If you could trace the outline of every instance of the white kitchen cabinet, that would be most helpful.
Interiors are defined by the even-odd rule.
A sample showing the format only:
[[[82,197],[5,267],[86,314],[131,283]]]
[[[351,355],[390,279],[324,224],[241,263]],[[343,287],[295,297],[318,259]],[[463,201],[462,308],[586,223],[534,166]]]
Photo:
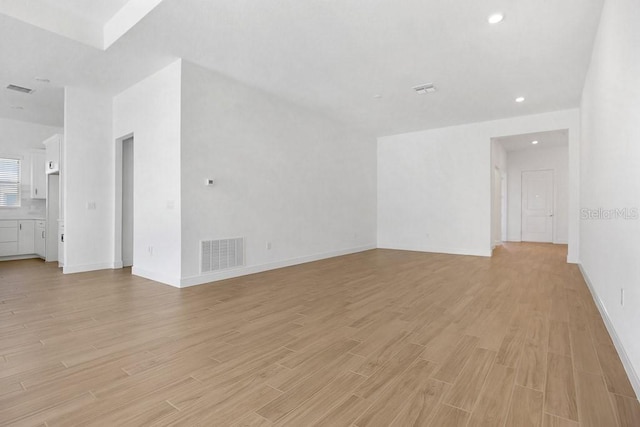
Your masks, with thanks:
[[[31,192],[30,197],[33,199],[46,199],[46,173],[45,169],[46,161],[46,151],[39,149],[37,150],[31,150]]]
[[[46,221],[41,220],[37,220],[35,223],[35,238],[34,242],[35,248],[35,254],[44,259],[46,258]]]
[[[60,155],[62,140],[62,135],[56,134],[49,138],[43,142],[46,148],[46,156],[45,160],[46,172],[48,174],[59,173],[60,169]]]
[[[18,251],[17,255],[35,254],[35,227],[34,220],[18,220]]]
[[[17,254],[18,248],[18,220],[0,220],[0,256],[12,256]]]

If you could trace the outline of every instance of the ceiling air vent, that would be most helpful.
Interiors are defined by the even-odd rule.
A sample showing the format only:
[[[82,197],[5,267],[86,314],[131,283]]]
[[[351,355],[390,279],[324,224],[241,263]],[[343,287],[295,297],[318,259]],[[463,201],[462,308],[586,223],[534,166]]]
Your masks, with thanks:
[[[418,94],[423,95],[423,94],[432,93],[436,91],[436,89],[433,83],[426,83],[428,84],[424,84],[413,87],[414,91]]]
[[[30,94],[35,90],[28,88],[15,85],[11,84],[9,84],[6,88],[10,90],[12,90],[23,93]]]

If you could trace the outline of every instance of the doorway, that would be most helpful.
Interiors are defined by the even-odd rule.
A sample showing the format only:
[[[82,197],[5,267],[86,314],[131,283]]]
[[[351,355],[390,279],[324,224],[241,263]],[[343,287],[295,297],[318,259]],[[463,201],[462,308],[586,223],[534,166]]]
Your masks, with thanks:
[[[115,140],[115,188],[114,243],[114,268],[133,267],[135,263],[134,254],[134,212],[135,206],[134,187],[135,164],[134,151],[134,137],[132,133],[121,138]]]
[[[59,233],[59,228],[61,216],[60,213],[60,178],[59,174],[50,174],[46,176],[47,184],[46,207],[46,222],[45,231],[46,235],[45,242],[46,247],[45,252],[47,262],[58,262],[60,267],[64,265],[63,248]]]
[[[133,231],[134,223],[133,217],[134,207],[134,197],[133,193],[134,189],[134,163],[133,136],[122,141],[122,255],[123,267],[129,267],[133,265],[133,243],[134,235]]]
[[[522,235],[521,240],[527,242],[542,242],[551,243],[553,240],[554,190],[554,181],[553,170],[538,170],[534,171],[523,171],[522,174],[521,200],[522,206],[521,210],[522,214]]]
[[[512,242],[547,242],[555,244],[568,244],[570,215],[569,206],[570,191],[569,178],[569,136],[567,128],[531,133],[496,137],[492,138],[493,152],[502,154],[492,156],[501,161],[504,153],[506,188],[503,187],[506,200],[506,240]],[[500,164],[496,159],[495,164]]]
[[[504,179],[501,171],[496,165],[493,169],[493,186],[492,190],[493,194],[492,201],[493,201],[492,212],[492,248],[501,245],[503,240],[503,213],[505,206],[505,202],[503,189],[504,187],[503,183]]]

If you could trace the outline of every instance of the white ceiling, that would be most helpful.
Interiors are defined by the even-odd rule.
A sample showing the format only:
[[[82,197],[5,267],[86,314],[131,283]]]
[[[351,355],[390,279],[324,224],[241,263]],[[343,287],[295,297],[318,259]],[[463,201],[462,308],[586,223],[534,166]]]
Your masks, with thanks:
[[[0,117],[36,123],[53,126],[62,126],[64,118],[63,106],[64,98],[64,89],[53,85],[34,81],[24,81],[21,79],[12,79],[11,83],[30,88],[35,90],[31,95],[4,89],[8,83],[3,80],[2,93],[0,96]]]
[[[80,17],[99,25],[103,25],[108,21],[126,4],[131,0],[38,0],[39,2],[44,3]]]
[[[389,0],[311,0],[231,1],[165,0],[106,51],[97,50],[0,14],[0,82],[4,86],[18,79],[29,81],[42,75],[51,79],[54,86],[75,85],[92,87],[115,94],[180,57],[376,135],[383,135],[578,107],[603,0],[567,0],[552,2],[533,0],[405,0],[401,2]],[[94,4],[104,18],[110,12],[97,6],[109,2],[100,0],[66,0],[66,7],[78,7],[76,13],[90,13]],[[436,83],[437,93],[417,96],[411,88],[427,81]],[[505,13],[505,21],[491,27],[485,18],[497,10]],[[15,109],[8,113],[0,101],[0,116],[17,113]],[[515,96],[526,96],[525,103],[515,104]],[[33,107],[26,100],[24,112]],[[55,112],[47,120],[61,116]],[[0,100],[7,95],[2,89]]]
[[[493,139],[501,144],[507,152],[526,150],[537,150],[555,147],[568,146],[568,130],[566,129],[552,131],[542,132],[499,137]],[[532,144],[532,141],[538,141],[538,144]]]

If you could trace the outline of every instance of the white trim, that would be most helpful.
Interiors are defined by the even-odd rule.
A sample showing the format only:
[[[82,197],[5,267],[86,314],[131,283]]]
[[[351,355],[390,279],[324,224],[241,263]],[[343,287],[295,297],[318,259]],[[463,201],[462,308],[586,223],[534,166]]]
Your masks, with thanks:
[[[266,271],[306,263],[334,257],[375,249],[377,245],[369,245],[365,246],[352,248],[300,257],[269,263],[212,273],[197,276],[185,277],[180,280],[180,287],[188,287],[232,278]]]
[[[567,263],[574,264],[580,264],[580,262],[576,254],[569,254],[567,257]]]
[[[578,262],[578,266],[604,321],[606,327],[617,351],[632,386],[637,396],[640,396],[640,378],[634,368],[621,340],[620,339],[602,301],[598,296],[592,283],[582,264]]]
[[[180,277],[172,277],[160,274],[150,271],[141,269],[134,266],[132,268],[132,274],[138,276],[164,284],[178,288],[180,288]]]
[[[0,261],[10,261],[17,260],[34,259],[38,258],[43,259],[39,256],[34,254],[29,254],[25,255],[7,256],[4,256],[0,257]]]
[[[70,274],[91,271],[116,268],[114,262],[106,262],[102,263],[91,264],[81,265],[63,265],[63,274]]]
[[[440,247],[422,246],[418,245],[412,246],[388,244],[383,245],[379,245],[378,248],[383,249],[403,250],[412,251],[458,255],[476,256],[487,257],[491,257],[493,249],[482,249],[454,248]]]

